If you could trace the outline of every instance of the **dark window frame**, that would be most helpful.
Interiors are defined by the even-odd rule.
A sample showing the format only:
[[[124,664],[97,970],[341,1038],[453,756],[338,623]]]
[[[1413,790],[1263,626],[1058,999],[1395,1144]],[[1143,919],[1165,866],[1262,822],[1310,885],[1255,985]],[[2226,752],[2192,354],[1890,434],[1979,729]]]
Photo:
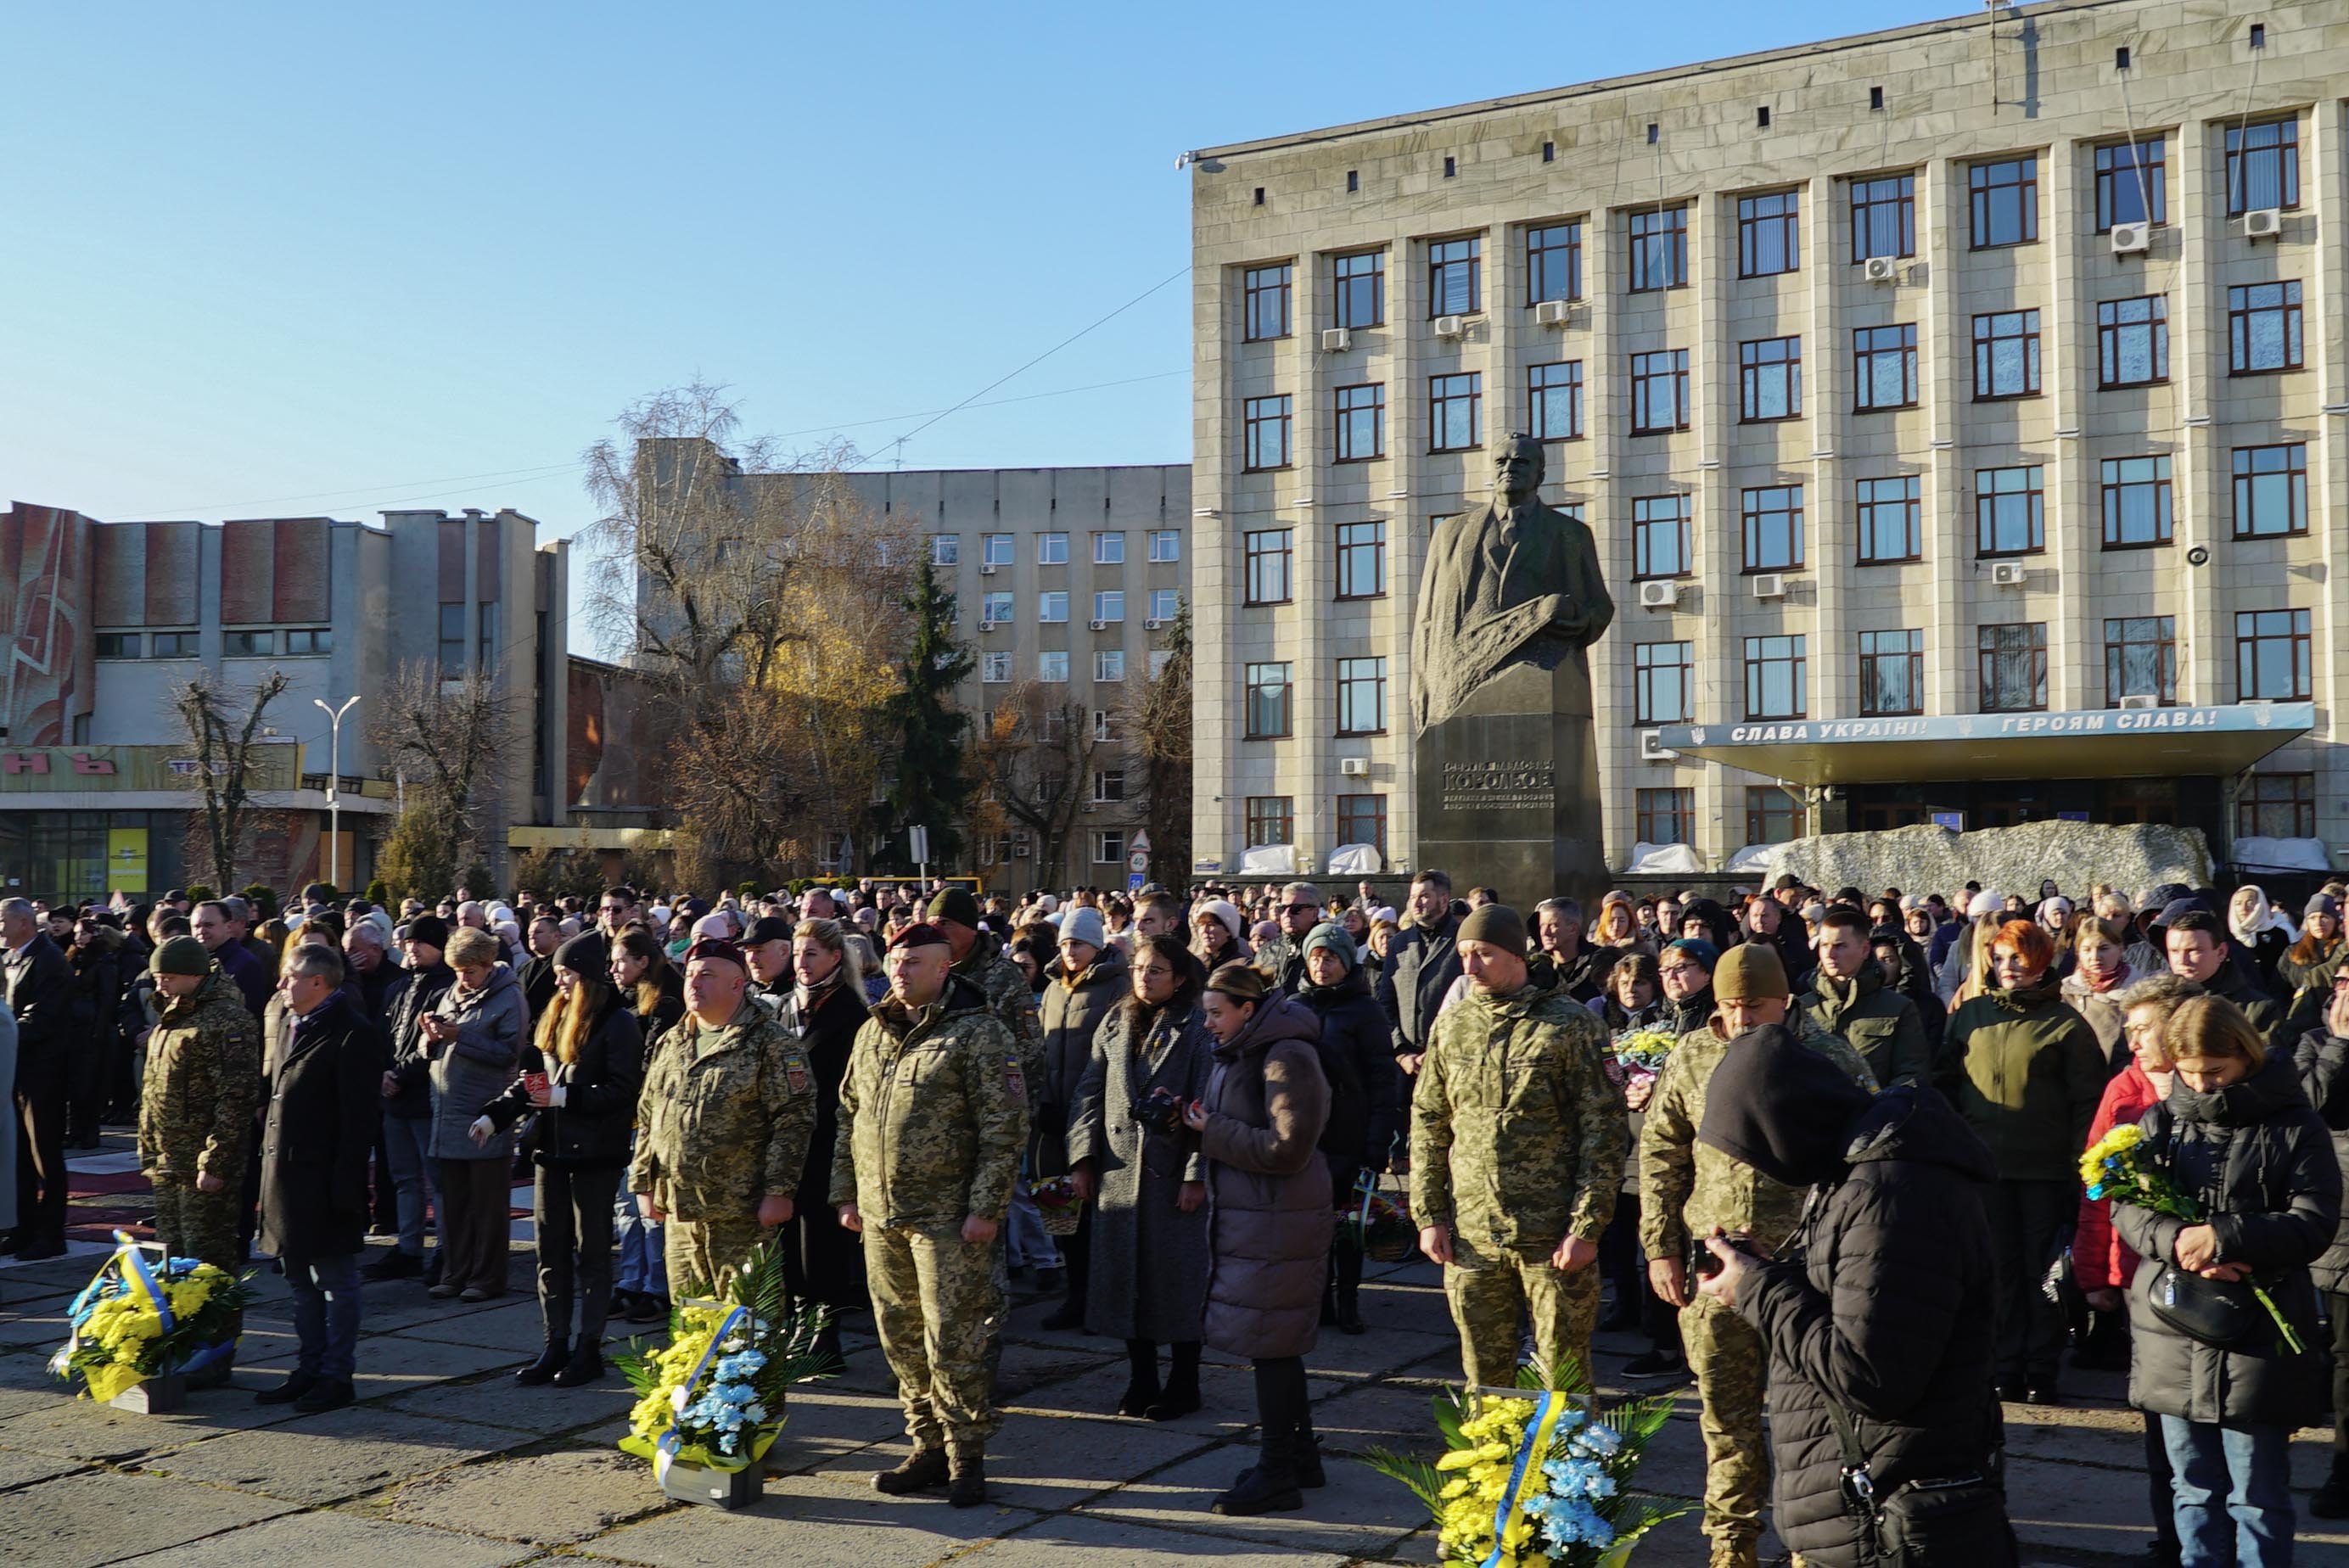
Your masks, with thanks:
[[[1783,843],[1805,836],[1807,818],[1806,809],[1801,798],[1778,784],[1745,786],[1746,845]],[[1786,830],[1773,838],[1773,819],[1785,822]],[[1773,795],[1785,803],[1782,806],[1769,799]]]
[[[1336,821],[1339,843],[1371,843],[1384,857],[1387,844],[1387,814],[1386,797],[1382,794],[1342,794],[1336,797]],[[1366,823],[1369,830],[1368,837],[1363,833]]]
[[[1538,439],[1547,442],[1583,439],[1587,433],[1585,397],[1586,380],[1582,360],[1563,360],[1527,366],[1527,387],[1530,430]],[[1568,409],[1568,432],[1562,436],[1549,433],[1552,397],[1564,393]],[[1537,378],[1551,371],[1561,372],[1561,379],[1554,386]]]
[[[1427,242],[1426,254],[1429,291],[1428,318],[1481,314],[1483,310],[1481,275],[1481,233]],[[1447,301],[1447,292],[1462,277],[1465,304],[1454,305]]]
[[[1632,498],[1632,535],[1635,581],[1683,579],[1694,576],[1690,497],[1682,491]],[[1669,526],[1674,530],[1676,569],[1664,572],[1651,570],[1655,553],[1649,542],[1653,531]],[[1668,516],[1653,511],[1661,503],[1669,503],[1672,511]]]
[[[1482,447],[1482,372],[1450,372],[1428,377],[1430,451],[1435,453],[1471,451]],[[1452,428],[1458,406],[1465,404],[1465,440],[1450,440],[1445,438],[1459,433]]]
[[[1851,263],[1856,265],[1878,257],[1908,258],[1916,255],[1915,176],[1913,172],[1850,179],[1848,185],[1852,243]],[[1895,249],[1889,251],[1872,249],[1872,243],[1882,227],[1889,227]],[[1878,209],[1890,209],[1889,221],[1879,221]]]
[[[1678,433],[1691,428],[1689,351],[1685,349],[1664,349],[1630,354],[1631,435],[1636,436]],[[1673,422],[1666,425],[1642,424],[1654,411],[1654,383],[1667,382]],[[1660,360],[1665,363],[1661,370],[1651,363]]]
[[[1807,634],[1802,632],[1748,635],[1743,638],[1744,717],[1746,723],[1797,721],[1807,719]],[[1773,667],[1785,665],[1789,710],[1775,711],[1766,707]]]
[[[1348,602],[1384,598],[1387,594],[1385,568],[1386,524],[1383,519],[1338,524],[1335,542],[1336,601]],[[1360,587],[1361,562],[1367,554],[1371,585],[1366,589]],[[1368,540],[1348,537],[1361,531],[1371,531]]]
[[[2156,227],[2167,227],[2167,138],[2157,132],[2149,137],[2101,145],[2094,150],[2096,219],[2096,233],[2106,233],[2119,222],[2145,222]],[[2131,216],[2127,209],[2130,204],[2146,209],[2141,215]],[[2140,186],[2139,172],[2146,176]]]
[[[2230,377],[2297,372],[2305,368],[2304,325],[2302,282],[2297,279],[2281,279],[2261,284],[2232,285],[2228,288],[2228,310]],[[2284,361],[2274,365],[2250,364],[2255,319],[2271,315],[2276,315]],[[2254,296],[2269,290],[2278,291],[2275,304],[2254,303]]]
[[[1633,644],[1634,700],[1634,727],[1646,727],[1693,722],[1696,671],[1692,642],[1683,639]],[[1666,708],[1658,702],[1658,686],[1668,677],[1680,700],[1675,707]]]
[[[2168,547],[2175,540],[2173,468],[2171,454],[2155,453],[2099,459],[2100,510],[2103,521],[2103,547],[2108,551]],[[2152,486],[2155,512],[2155,537],[2148,539],[2120,538],[2128,490]],[[2133,478],[2126,472],[2126,465],[2143,463],[2158,465],[2151,477]]]
[[[1968,164],[1968,185],[1970,195],[1970,249],[1976,251],[2015,247],[2037,242],[2040,235],[2038,160],[2036,152],[1980,160]],[[2012,218],[2017,228],[2013,238],[1999,238],[1999,223]]]
[[[1800,272],[1800,189],[1796,188],[1739,197],[1737,209],[1740,267],[1739,277],[1745,279],[1793,274]],[[1757,265],[1757,262],[1766,262],[1774,246],[1783,265]],[[1768,203],[1780,203],[1775,210],[1763,211]]]
[[[1281,527],[1243,531],[1244,606],[1274,605],[1294,602],[1294,527]],[[1275,585],[1268,581],[1265,573],[1277,568],[1278,574],[1279,597],[1259,597],[1260,590]]]
[[[2178,655],[2175,615],[2104,617],[2106,707],[2116,709],[2125,696],[2152,694],[2160,707],[2177,706]],[[2134,649],[2152,649],[2156,690],[2149,694],[2127,691],[2131,654]]]
[[[1245,739],[1277,739],[1292,738],[1296,706],[1293,660],[1245,662],[1243,668]],[[1280,671],[1277,679],[1258,672]],[[1265,727],[1267,721],[1277,722],[1278,728]]]
[[[1853,328],[1854,413],[1890,411],[1918,407],[1920,397],[1918,329],[1916,322]],[[1879,385],[1875,371],[1877,362],[1889,356],[1899,356],[1902,401],[1889,403],[1868,401]],[[1881,345],[1876,339],[1886,334],[1896,335],[1890,346]]]
[[[1526,230],[1528,306],[1553,301],[1578,301],[1584,297],[1583,227],[1581,220],[1568,220],[1557,222],[1530,225]],[[1559,286],[1550,274],[1554,269],[1563,269],[1565,292],[1553,292]]]
[[[1243,342],[1261,342],[1286,339],[1293,335],[1293,262],[1283,262],[1244,269],[1243,284],[1244,308]],[[1278,330],[1261,330],[1269,324]]]
[[[2050,660],[2045,622],[1989,624],[1977,628],[1978,679],[1978,710],[1985,714],[2047,711]],[[2014,700],[2008,693],[2001,661],[2029,660],[2030,690],[2025,700]],[[2019,632],[2019,636],[2001,635]]]
[[[2230,457],[2233,503],[2232,537],[2240,540],[2297,537],[2308,535],[2311,527],[2307,489],[2306,442],[2284,442],[2234,448]],[[2287,527],[2277,529],[2246,525],[2257,522],[2257,507],[2246,503],[2257,496],[2260,478],[2278,474],[2286,480]],[[2282,468],[2265,468],[2255,466],[2262,454],[2287,453]]]
[[[1383,655],[1361,655],[1337,659],[1337,737],[1347,738],[1381,735],[1387,733],[1388,709],[1387,661]],[[1373,727],[1348,727],[1347,723],[1349,703],[1364,686],[1371,687],[1370,700],[1374,706],[1377,723]],[[1375,665],[1370,673],[1350,672],[1350,666]]]
[[[1692,844],[1695,837],[1696,819],[1693,788],[1685,786],[1641,788],[1635,791],[1635,836],[1639,841],[1654,844]]]
[[[2281,210],[2297,210],[2301,204],[2299,118],[2294,114],[2227,128],[2224,136],[2227,215],[2234,218],[2255,209],[2251,197],[2251,173],[2258,160],[2272,156],[2276,164],[2272,177],[2280,199],[2271,204]],[[2274,140],[2256,143],[2254,139],[2265,132],[2276,132]]]
[[[1741,534],[1744,573],[1795,572],[1805,570],[1806,508],[1804,483],[1797,481],[1780,485],[1744,488],[1740,496]],[[1783,544],[1784,550],[1775,552],[1758,548],[1765,543]],[[1775,540],[1764,536],[1774,527],[1783,536]],[[1764,558],[1775,552],[1788,557],[1781,562]]]
[[[1248,848],[1294,842],[1294,797],[1289,796],[1244,797],[1244,828]]]
[[[2279,610],[2237,612],[2235,617],[2238,700],[2306,701],[2313,696],[2313,614],[2309,610],[2289,607]],[[2292,668],[2291,691],[2283,693],[2255,690],[2263,646],[2276,643],[2287,644]],[[2265,624],[2276,617],[2290,617],[2286,629],[2278,630]]]
[[[2288,772],[2256,772],[2247,775],[2237,798],[2236,837],[2312,838],[2316,834],[2317,792],[2313,771]],[[2265,830],[2280,825],[2271,813],[2291,811],[2290,832]]]
[[[1331,259],[1333,326],[1346,328],[1372,328],[1385,325],[1385,249],[1335,253]],[[1361,295],[1366,289],[1369,296],[1367,315],[1358,314],[1362,304]]]
[[[1973,357],[1973,402],[2012,401],[2039,397],[2044,393],[2041,314],[2036,308],[1975,314],[1971,320]],[[2000,389],[2001,345],[2020,344],[2023,381],[2019,389]]]
[[[1923,632],[1915,628],[1897,628],[1858,634],[1859,713],[1867,717],[1915,716],[1923,713]],[[1884,677],[1894,664],[1899,665],[1908,696],[1906,706],[1896,706],[1885,696],[1890,684]],[[1871,645],[1877,639],[1904,639],[1904,646]]]
[[[1385,457],[1385,386],[1384,382],[1345,385],[1333,388],[1333,461],[1341,463],[1380,460]],[[1371,427],[1371,450],[1365,452],[1353,451],[1356,421],[1367,416]],[[1349,407],[1348,394],[1365,394],[1368,399],[1360,407]]]
[[[1243,472],[1274,471],[1293,466],[1294,396],[1289,394],[1277,394],[1243,399]],[[1264,461],[1263,436],[1268,426],[1274,428],[1277,460]],[[1278,405],[1268,413],[1267,405]]]
[[[1922,560],[1921,475],[1907,474],[1859,479],[1855,480],[1856,565],[1872,565],[1914,562]],[[1883,533],[1876,514],[1897,507],[1900,512],[1899,525],[1908,551],[1901,554],[1870,553],[1870,545],[1882,542]],[[1869,492],[1872,486],[1901,485],[1903,493],[1881,498]]]
[[[1628,293],[1664,292],[1689,285],[1687,245],[1689,203],[1682,202],[1634,211],[1628,215]],[[1662,282],[1646,281],[1661,269]]]
[[[2096,304],[2100,389],[2110,390],[2160,385],[2169,382],[2169,341],[2166,293],[2101,301]],[[2145,359],[2151,373],[2145,377],[2128,377],[2124,369],[2128,340],[2140,334],[2145,338]],[[2125,319],[2131,307],[2142,307],[2142,320]]]
[[[1740,342],[1740,423],[1786,422],[1803,418],[1801,337],[1797,335]],[[1786,411],[1777,413],[1763,413],[1762,390],[1773,375],[1780,386]],[[1765,358],[1763,351],[1779,349],[1779,357]]]
[[[1976,552],[1977,559],[2007,559],[2045,552],[2045,476],[2044,464],[2020,464],[2003,468],[1975,470]],[[2000,498],[2023,496],[2028,543],[2015,548],[1992,543],[1998,537]],[[2033,478],[2020,488],[1984,488],[1985,478],[2007,474],[2029,474]]]

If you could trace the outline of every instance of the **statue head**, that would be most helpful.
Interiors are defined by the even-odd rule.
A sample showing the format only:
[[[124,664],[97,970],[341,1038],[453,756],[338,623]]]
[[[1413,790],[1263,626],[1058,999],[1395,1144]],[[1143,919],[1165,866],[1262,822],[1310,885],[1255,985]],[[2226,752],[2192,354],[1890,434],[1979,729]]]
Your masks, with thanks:
[[[1541,442],[1528,435],[1515,435],[1494,450],[1495,487],[1513,507],[1536,499],[1545,472],[1546,459]]]

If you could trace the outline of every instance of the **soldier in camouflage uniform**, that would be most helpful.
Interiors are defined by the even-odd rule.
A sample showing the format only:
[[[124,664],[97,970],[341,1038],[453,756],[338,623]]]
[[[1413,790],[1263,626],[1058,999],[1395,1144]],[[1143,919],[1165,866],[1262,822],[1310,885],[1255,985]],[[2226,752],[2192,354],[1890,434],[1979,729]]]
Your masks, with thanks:
[[[747,992],[749,965],[734,943],[705,937],[688,949],[685,978],[687,1014],[653,1046],[639,1103],[639,1130],[628,1184],[647,1219],[667,1221],[666,1265],[673,1301],[709,1292],[722,1267],[739,1267],[747,1254],[789,1220],[818,1114],[817,1082],[802,1048]]]
[[[952,974],[978,986],[998,1020],[1003,1024],[1020,1058],[1024,1081],[1031,1097],[1040,1092],[1044,1080],[1043,1034],[1033,991],[1019,968],[1002,954],[1001,943],[978,928],[981,918],[975,896],[965,888],[950,887],[939,891],[927,907],[928,923],[947,939],[952,957]],[[1032,1099],[1026,1108],[1031,1118],[1038,1108]]]
[[[1255,948],[1249,962],[1266,976],[1276,994],[1297,995],[1304,985],[1305,940],[1319,921],[1323,900],[1318,885],[1305,882],[1288,883],[1275,913],[1281,933]]]
[[[1462,924],[1456,940],[1471,991],[1435,1019],[1413,1100],[1412,1200],[1423,1251],[1444,1266],[1445,1289],[1462,1341],[1465,1376],[1473,1386],[1508,1387],[1516,1380],[1520,1305],[1528,1310],[1545,1370],[1569,1357],[1586,1372],[1599,1295],[1596,1243],[1613,1214],[1629,1138],[1622,1094],[1603,1075],[1605,1032],[1596,1018],[1553,983],[1537,982],[1528,971],[1525,923],[1512,909],[1495,904],[1475,911]]]
[[[1829,1058],[1871,1092],[1877,1086],[1864,1058],[1842,1037],[1826,1033],[1790,1006],[1788,981],[1775,948],[1768,942],[1749,942],[1725,953],[1713,975],[1719,1012],[1710,1026],[1683,1036],[1666,1064],[1649,1103],[1640,1144],[1640,1238],[1655,1292],[1678,1307],[1686,1361],[1695,1376],[1702,1401],[1701,1428],[1708,1456],[1702,1530],[1711,1539],[1713,1568],[1754,1568],[1769,1478],[1762,1426],[1766,1346],[1735,1311],[1694,1293],[1686,1264],[1690,1242],[1720,1231],[1749,1237],[1775,1253],[1796,1230],[1805,1191],[1773,1181],[1719,1150],[1696,1141],[1713,1072],[1749,1032],[1765,1027],[1791,1028],[1803,1045]]]
[[[880,1344],[898,1381],[914,1451],[904,1463],[874,1478],[877,1490],[897,1495],[950,1481],[949,1501],[960,1508],[985,1501],[984,1447],[1001,1421],[993,1403],[988,1349],[1004,1309],[995,1249],[1029,1130],[1029,1089],[1021,1054],[978,985],[952,971],[949,939],[936,925],[917,923],[900,931],[888,950],[890,992],[858,1032],[842,1087],[830,1194],[846,1228],[861,1233]]]
[[[182,935],[162,943],[150,961],[160,1014],[148,1044],[138,1130],[140,1169],[152,1182],[156,1235],[171,1253],[233,1270],[241,1260],[238,1228],[242,1187],[249,1162],[262,1087],[261,1033],[238,985],[217,968],[197,939]]]

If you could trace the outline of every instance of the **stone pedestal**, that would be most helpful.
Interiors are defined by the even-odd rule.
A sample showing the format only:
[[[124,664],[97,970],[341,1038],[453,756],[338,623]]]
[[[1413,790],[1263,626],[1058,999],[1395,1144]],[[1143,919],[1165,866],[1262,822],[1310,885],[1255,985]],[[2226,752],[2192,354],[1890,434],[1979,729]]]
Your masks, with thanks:
[[[1595,919],[1598,901],[1609,884],[1602,853],[1600,800],[1591,694],[1586,655],[1575,649],[1549,670],[1529,663],[1509,667],[1477,689],[1457,713],[1421,733],[1415,745],[1417,835],[1413,870],[1441,869],[1449,874],[1458,897],[1473,886],[1488,885],[1531,923],[1533,907],[1543,899],[1568,895],[1582,903],[1587,919]]]

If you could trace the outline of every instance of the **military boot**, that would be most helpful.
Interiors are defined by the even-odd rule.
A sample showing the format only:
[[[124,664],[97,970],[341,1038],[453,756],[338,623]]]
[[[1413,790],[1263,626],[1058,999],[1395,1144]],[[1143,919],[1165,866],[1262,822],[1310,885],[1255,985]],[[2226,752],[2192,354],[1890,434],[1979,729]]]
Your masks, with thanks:
[[[975,1453],[968,1456],[955,1455],[950,1461],[951,1473],[948,1496],[950,1506],[959,1509],[981,1505],[988,1501],[983,1456]]]
[[[1717,1538],[1712,1542],[1708,1568],[1759,1568],[1758,1542],[1752,1537]]]
[[[875,1474],[873,1480],[874,1489],[885,1494],[901,1495],[934,1488],[949,1479],[949,1462],[944,1448],[917,1448],[895,1469]]]

